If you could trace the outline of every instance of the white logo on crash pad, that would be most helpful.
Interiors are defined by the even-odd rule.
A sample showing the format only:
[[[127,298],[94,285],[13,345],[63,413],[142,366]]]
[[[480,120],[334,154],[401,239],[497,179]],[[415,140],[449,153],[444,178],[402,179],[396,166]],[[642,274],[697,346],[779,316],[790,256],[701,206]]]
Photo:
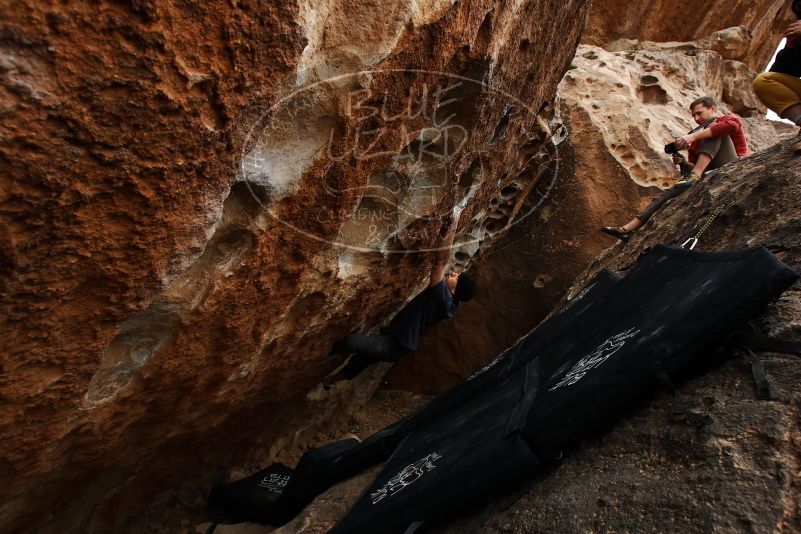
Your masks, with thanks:
[[[371,493],[370,497],[373,505],[387,497],[393,495],[420,479],[424,474],[435,469],[434,462],[443,457],[437,453],[433,452],[425,457],[407,466],[387,482],[383,487],[376,491]]]
[[[627,340],[639,333],[639,329],[633,328],[615,335],[611,337],[598,346],[594,351],[577,362],[571,370],[554,386],[549,389],[549,392],[561,387],[573,385],[582,379],[588,371],[596,368],[602,364],[610,357],[623,347]]]
[[[291,476],[291,475],[270,474],[264,477],[259,483],[258,486],[273,493],[282,494],[289,481]]]

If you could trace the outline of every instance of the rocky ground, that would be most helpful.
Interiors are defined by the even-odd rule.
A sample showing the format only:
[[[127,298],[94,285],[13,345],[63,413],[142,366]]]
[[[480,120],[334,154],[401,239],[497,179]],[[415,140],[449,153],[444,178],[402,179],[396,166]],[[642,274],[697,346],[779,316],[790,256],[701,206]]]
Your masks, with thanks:
[[[320,430],[309,443],[311,448],[349,437],[364,439],[415,410],[433,397],[416,393],[382,388],[378,389],[362,407],[339,425],[317,425]],[[214,512],[205,507],[205,495],[211,486],[193,488],[168,498],[165,502],[155,503],[144,513],[131,518],[117,530],[122,534],[152,534],[205,533],[214,519]],[[339,485],[337,490],[321,497],[306,511],[294,521],[281,529],[250,523],[231,525],[219,525],[215,531],[219,534],[255,534],[273,532],[291,533],[296,532],[326,532],[342,516],[364,487],[378,471],[376,467],[351,480]],[[246,465],[241,465],[229,474],[231,480],[242,478],[276,461],[292,466],[296,464],[306,449],[289,447],[270,456],[266,454]],[[325,395],[320,390],[317,395]]]

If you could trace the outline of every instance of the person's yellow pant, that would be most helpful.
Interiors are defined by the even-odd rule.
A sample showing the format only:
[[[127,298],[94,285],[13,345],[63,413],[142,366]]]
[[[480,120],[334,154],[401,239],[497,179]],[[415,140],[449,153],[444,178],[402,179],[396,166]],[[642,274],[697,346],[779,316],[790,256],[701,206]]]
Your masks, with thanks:
[[[797,104],[801,104],[801,79],[784,74],[772,72],[763,72],[756,77],[753,81],[753,90],[761,101],[770,109],[780,115],[790,107]],[[794,120],[796,116],[789,119]]]

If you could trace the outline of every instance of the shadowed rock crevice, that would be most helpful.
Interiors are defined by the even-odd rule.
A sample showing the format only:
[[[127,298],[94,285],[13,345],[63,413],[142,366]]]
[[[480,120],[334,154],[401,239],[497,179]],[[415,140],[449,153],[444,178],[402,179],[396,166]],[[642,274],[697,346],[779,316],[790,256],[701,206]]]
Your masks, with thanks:
[[[641,77],[640,85],[638,89],[641,101],[646,104],[667,104],[669,101],[669,97],[667,93],[659,84],[659,80],[654,76],[646,75]]]

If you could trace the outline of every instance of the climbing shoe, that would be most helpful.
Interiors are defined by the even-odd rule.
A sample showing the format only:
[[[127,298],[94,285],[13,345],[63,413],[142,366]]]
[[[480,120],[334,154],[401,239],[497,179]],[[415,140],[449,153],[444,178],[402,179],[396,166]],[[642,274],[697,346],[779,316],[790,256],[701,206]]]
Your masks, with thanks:
[[[599,230],[602,232],[612,236],[624,242],[628,241],[630,234],[621,226],[606,226],[608,227],[603,227]]]

